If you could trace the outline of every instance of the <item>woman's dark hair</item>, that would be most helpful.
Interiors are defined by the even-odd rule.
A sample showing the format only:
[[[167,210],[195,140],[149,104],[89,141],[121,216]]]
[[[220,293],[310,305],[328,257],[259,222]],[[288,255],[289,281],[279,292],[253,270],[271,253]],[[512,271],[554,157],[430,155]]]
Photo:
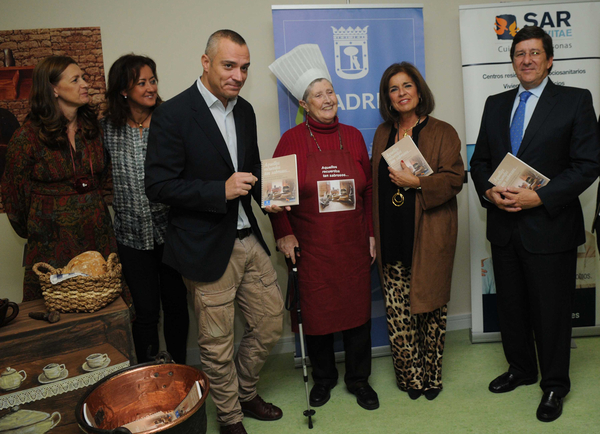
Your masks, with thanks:
[[[399,112],[394,109],[391,105],[391,100],[389,96],[389,83],[391,78],[399,73],[404,73],[408,75],[416,85],[418,94],[420,95],[420,100],[415,111],[418,116],[428,115],[434,110],[435,104],[434,98],[432,93],[424,79],[416,67],[407,62],[393,64],[387,68],[383,75],[380,83],[379,100],[379,110],[384,121],[394,122],[398,120],[399,116]]]
[[[129,116],[131,115],[129,104],[122,94],[122,92],[131,89],[136,83],[140,76],[141,69],[145,66],[150,67],[155,78],[158,80],[155,62],[150,58],[146,56],[136,55],[132,53],[122,56],[114,62],[110,69],[108,79],[108,88],[106,94],[107,106],[103,113],[115,126],[120,127],[125,125]],[[161,98],[157,95],[156,105],[151,109],[153,110],[162,102]]]
[[[54,94],[53,86],[57,85],[61,78],[62,74],[69,65],[73,64],[78,65],[73,58],[65,56],[51,56],[38,63],[34,68],[30,96],[30,112],[27,117],[37,129],[37,134],[41,143],[51,148],[65,147],[69,145],[66,129],[68,120],[60,110],[57,99]],[[100,128],[96,110],[89,103],[77,108],[77,119],[86,139],[92,140],[98,137],[100,133]]]

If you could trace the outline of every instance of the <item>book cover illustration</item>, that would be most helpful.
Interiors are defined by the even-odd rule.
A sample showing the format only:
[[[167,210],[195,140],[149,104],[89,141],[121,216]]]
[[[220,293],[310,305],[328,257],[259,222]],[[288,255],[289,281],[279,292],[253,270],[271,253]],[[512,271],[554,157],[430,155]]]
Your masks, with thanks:
[[[297,165],[296,154],[262,160],[261,208],[271,205],[284,206],[299,205],[298,184]]]
[[[496,186],[503,187],[513,187],[529,189],[534,191],[548,184],[551,180],[510,153],[507,154],[491,176],[488,181]]]
[[[382,153],[382,155],[389,166],[398,171],[402,170],[401,161],[404,161],[405,164],[415,176],[427,176],[432,175],[433,171],[419,150],[410,136],[406,136]]]

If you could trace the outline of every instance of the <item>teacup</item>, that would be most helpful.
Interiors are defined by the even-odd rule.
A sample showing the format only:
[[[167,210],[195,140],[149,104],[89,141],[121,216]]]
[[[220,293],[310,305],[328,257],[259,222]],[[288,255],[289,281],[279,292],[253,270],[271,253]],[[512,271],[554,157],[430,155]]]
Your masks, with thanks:
[[[108,357],[106,353],[100,354],[102,353],[96,353],[89,355],[86,359],[87,365],[91,368],[97,368],[101,366],[107,361]]]
[[[17,303],[11,302],[7,298],[3,299],[0,299],[0,326],[6,325],[11,321],[18,315],[19,311],[19,307]],[[11,315],[7,316],[9,306],[12,310]]]
[[[47,379],[51,380],[59,378],[65,368],[65,364],[50,363],[43,368],[44,375],[45,375]]]

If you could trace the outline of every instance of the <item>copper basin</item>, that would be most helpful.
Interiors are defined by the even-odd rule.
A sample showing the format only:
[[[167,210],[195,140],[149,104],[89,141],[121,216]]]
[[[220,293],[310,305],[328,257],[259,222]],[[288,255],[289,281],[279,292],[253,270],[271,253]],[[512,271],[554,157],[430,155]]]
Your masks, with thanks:
[[[208,395],[209,382],[205,373],[191,366],[168,363],[163,364],[145,364],[127,368],[109,376],[97,383],[80,401],[76,409],[76,417],[82,431],[89,434],[102,434],[116,432],[129,432],[119,427],[133,421],[160,411],[172,411],[185,398],[197,380],[200,384],[202,396],[199,402],[186,414],[167,425],[149,430],[143,433],[168,432],[173,434],[206,433],[206,416],[204,403]],[[85,403],[97,427],[89,426],[83,415],[83,403]]]

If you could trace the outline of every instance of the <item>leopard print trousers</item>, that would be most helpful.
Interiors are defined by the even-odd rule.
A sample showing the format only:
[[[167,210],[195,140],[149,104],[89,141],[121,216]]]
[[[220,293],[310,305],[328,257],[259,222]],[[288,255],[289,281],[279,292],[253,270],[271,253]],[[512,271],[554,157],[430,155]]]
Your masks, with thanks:
[[[411,267],[404,267],[400,261],[383,265],[383,287],[386,305],[386,311],[387,321],[397,385],[403,391],[410,389],[422,390],[435,389],[442,389],[442,360],[445,338],[447,315],[447,304],[431,312],[411,315],[410,310],[410,291]]]

